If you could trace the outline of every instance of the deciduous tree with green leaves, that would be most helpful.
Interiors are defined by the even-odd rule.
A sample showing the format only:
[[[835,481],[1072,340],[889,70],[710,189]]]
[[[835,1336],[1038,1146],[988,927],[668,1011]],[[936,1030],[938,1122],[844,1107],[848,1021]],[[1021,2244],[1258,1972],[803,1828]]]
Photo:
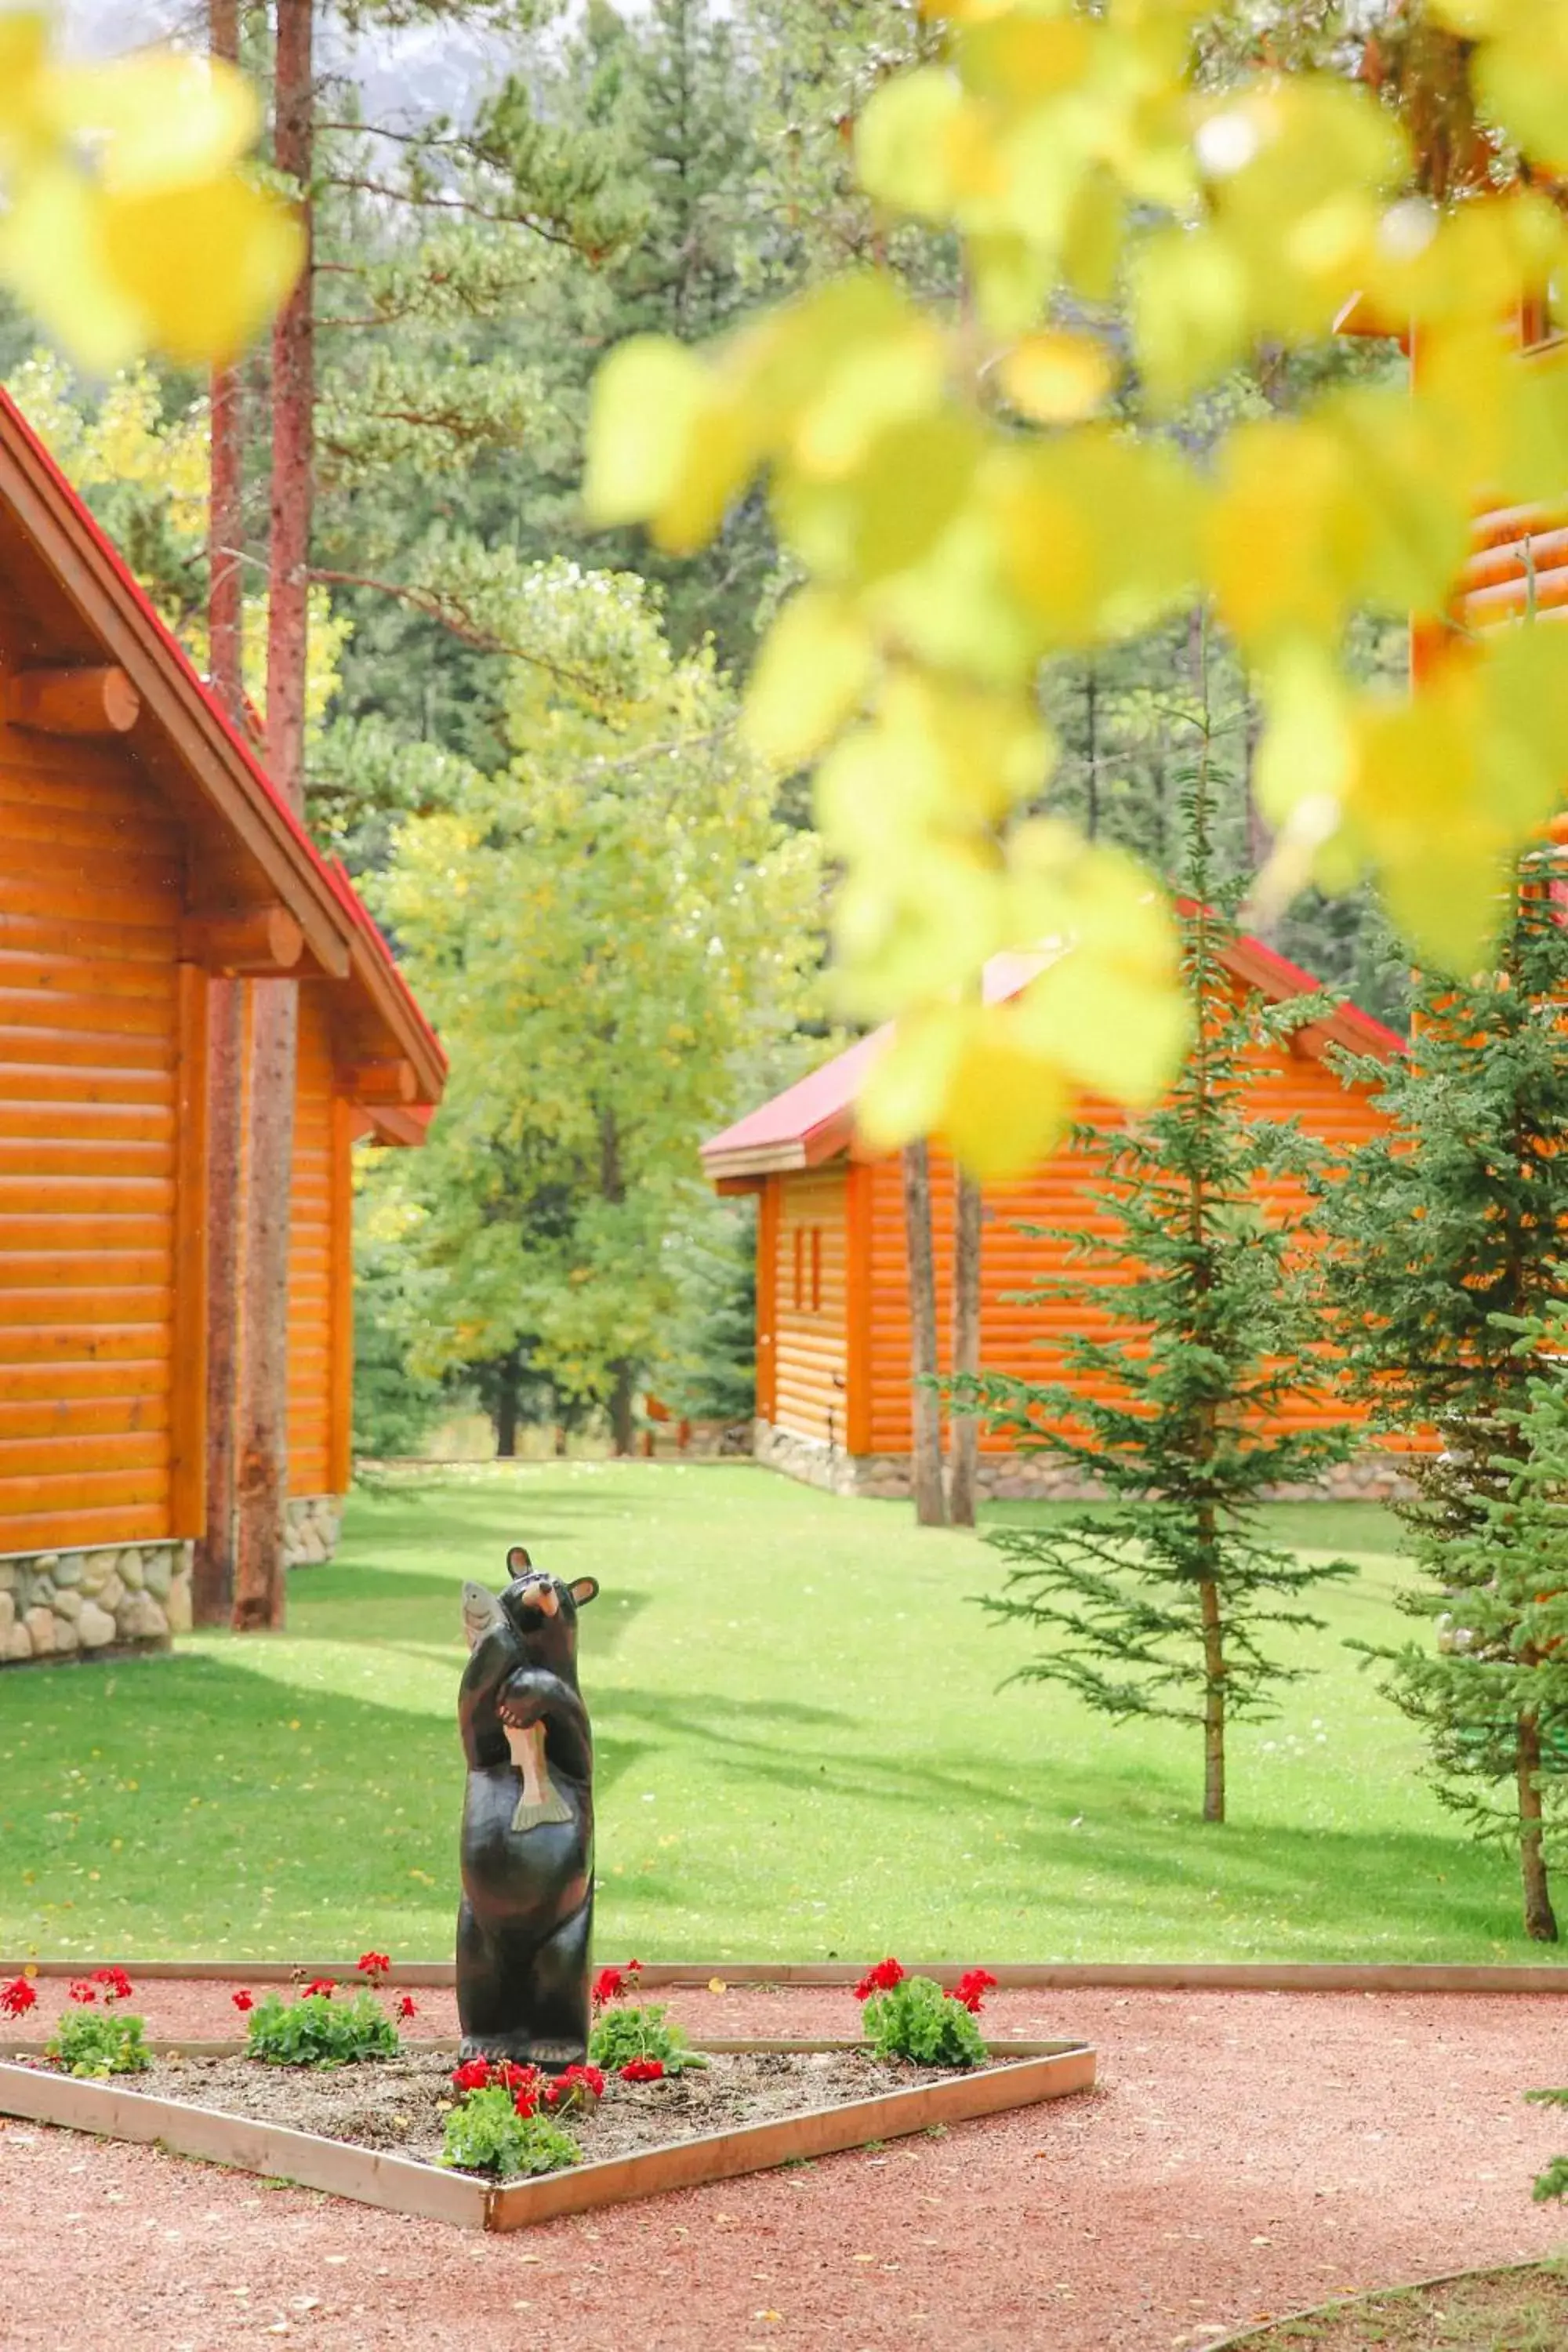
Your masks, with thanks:
[[[629,1450],[637,1380],[671,1357],[683,1303],[684,1255],[693,1231],[714,1213],[696,1167],[696,1144],[758,1084],[773,1044],[791,1034],[816,958],[819,875],[815,840],[777,823],[773,776],[737,747],[732,698],[707,654],[675,657],[642,582],[554,563],[533,576],[525,624],[552,661],[513,672],[509,717],[518,754],[503,774],[473,780],[456,807],[405,823],[375,894],[452,1056],[451,1086],[427,1147],[379,1178],[416,1207],[405,1246],[439,1278],[428,1305],[426,1367],[495,1358],[526,1339],[532,1368],[608,1405],[617,1448]]]
[[[1305,1284],[1300,1216],[1260,1197],[1265,1182],[1305,1176],[1318,1162],[1317,1147],[1293,1125],[1256,1117],[1247,1057],[1280,1021],[1237,987],[1219,953],[1231,927],[1215,889],[1208,840],[1210,726],[1200,709],[1197,763],[1184,762],[1184,815],[1188,846],[1183,964],[1197,1017],[1195,1040],[1174,1089],[1152,1113],[1111,1134],[1079,1131],[1093,1223],[1063,1233],[1072,1271],[1037,1296],[1068,1297],[1105,1336],[1076,1331],[1061,1343],[1063,1379],[1036,1382],[994,1374],[953,1384],[955,1402],[973,1400],[1019,1450],[1049,1453],[1105,1490],[1107,1504],[994,1531],[988,1539],[1009,1564],[1003,1589],[982,1602],[998,1620],[1045,1637],[1015,1678],[1059,1684],[1115,1721],[1152,1716],[1202,1727],[1205,1821],[1226,1819],[1228,1726],[1271,1713],[1275,1690],[1297,1673],[1269,1653],[1269,1634],[1318,1624],[1304,1603],[1314,1584],[1353,1570],[1273,1546],[1261,1526],[1260,1504],[1272,1487],[1310,1480],[1350,1451],[1344,1431],[1279,1425],[1282,1408],[1311,1381],[1317,1327]]]

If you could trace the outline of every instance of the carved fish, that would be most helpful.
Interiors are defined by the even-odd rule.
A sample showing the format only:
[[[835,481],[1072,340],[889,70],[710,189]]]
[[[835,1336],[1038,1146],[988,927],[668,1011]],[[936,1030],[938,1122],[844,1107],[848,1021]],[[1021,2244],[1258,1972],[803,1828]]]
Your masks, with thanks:
[[[502,1727],[511,1762],[521,1777],[521,1792],[511,1822],[512,1831],[521,1833],[543,1824],[568,1822],[573,1819],[572,1811],[552,1783],[545,1760],[545,1732],[542,1724],[515,1728],[503,1721]],[[470,1652],[488,1633],[508,1622],[499,1599],[492,1591],[474,1581],[465,1581],[462,1590],[462,1618]],[[552,1584],[542,1579],[549,1591],[549,1601],[542,1603],[549,1614],[559,1605]]]

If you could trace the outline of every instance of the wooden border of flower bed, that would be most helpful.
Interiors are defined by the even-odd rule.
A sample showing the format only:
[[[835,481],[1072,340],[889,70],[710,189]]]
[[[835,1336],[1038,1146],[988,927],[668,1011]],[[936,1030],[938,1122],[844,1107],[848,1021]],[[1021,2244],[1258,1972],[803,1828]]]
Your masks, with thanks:
[[[1088,2090],[1095,2084],[1096,2053],[1083,2042],[1002,2042],[987,2044],[991,2056],[1008,2062],[938,2081],[583,2166],[540,2179],[500,2186],[413,2159],[118,2086],[0,2061],[0,2114],[36,2122],[143,2143],[395,2211],[489,2231],[515,2231],[566,2214],[719,2180]],[[702,2049],[779,2053],[859,2049],[858,2042],[714,2042]],[[242,2043],[205,2045],[233,2054]]]
[[[1568,1992],[1567,1950],[1563,1960],[1552,1964],[1344,1963],[1017,1963],[982,1961],[1002,1990],[1228,1990],[1487,1994]],[[311,1962],[121,1960],[0,1958],[0,1979],[25,1973],[49,1979],[79,1979],[101,1965],[121,1964],[135,1980],[286,1985],[325,1975],[344,1985],[358,1981],[358,1968],[351,1961]],[[842,1989],[856,1984],[868,1962],[644,1962],[639,1981],[644,1989],[706,1989],[715,1978],[734,1988]],[[456,1978],[452,1962],[394,1964],[378,1981],[393,1988],[450,1989]],[[906,1962],[908,1971],[953,1985],[973,1962]]]

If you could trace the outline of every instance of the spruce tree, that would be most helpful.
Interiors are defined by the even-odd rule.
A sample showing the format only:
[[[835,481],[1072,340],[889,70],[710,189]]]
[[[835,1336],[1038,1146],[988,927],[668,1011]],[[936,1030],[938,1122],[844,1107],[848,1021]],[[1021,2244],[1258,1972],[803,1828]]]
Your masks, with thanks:
[[[1344,1181],[1326,1193],[1319,1215],[1330,1245],[1324,1271],[1345,1357],[1344,1381],[1383,1430],[1402,1440],[1433,1432],[1433,1450],[1409,1456],[1413,1494],[1398,1506],[1427,1584],[1408,1601],[1414,1614],[1452,1620],[1446,1649],[1386,1651],[1392,1696],[1429,1731],[1433,1773],[1444,1798],[1518,1845],[1528,1934],[1555,1940],[1541,1825],[1542,1782],[1553,1768],[1521,1663],[1537,1641],[1535,1596],[1551,1589],[1548,1496],[1531,1503],[1542,1548],[1537,1582],[1514,1528],[1543,1427],[1539,1355],[1518,1337],[1556,1318],[1568,1198],[1568,1060],[1562,1024],[1568,989],[1568,938],[1545,856],[1525,862],[1495,969],[1461,982],[1433,975],[1421,982],[1412,1056],[1384,1070],[1380,1102],[1391,1129],[1354,1155]],[[1500,1780],[1513,1789],[1506,1817],[1495,1795]],[[1500,1696],[1510,1688],[1520,1702],[1510,1716]]]
[[[1105,1490],[1107,1503],[994,1531],[988,1539],[1010,1564],[1001,1592],[983,1597],[987,1612],[1045,1638],[1013,1678],[1059,1683],[1115,1721],[1153,1717],[1203,1727],[1205,1821],[1226,1819],[1227,1727],[1272,1713],[1274,1690],[1300,1672],[1269,1654],[1268,1636],[1320,1624],[1301,1603],[1312,1584],[1353,1572],[1346,1562],[1310,1562],[1269,1542],[1259,1512],[1269,1489],[1311,1480],[1350,1451],[1345,1430],[1279,1426],[1291,1394],[1310,1386],[1316,1328],[1303,1276],[1300,1216],[1263,1200],[1261,1187],[1280,1178],[1303,1180],[1320,1161],[1319,1149],[1292,1124],[1258,1118],[1250,1098],[1248,1055],[1285,1024],[1237,986],[1220,956],[1233,924],[1212,872],[1212,723],[1198,710],[1198,759],[1182,779],[1182,819],[1187,852],[1184,963],[1195,1014],[1195,1042],[1178,1085],[1152,1114],[1110,1135],[1085,1129],[1076,1139],[1093,1219],[1059,1234],[1072,1271],[1036,1294],[1042,1301],[1069,1298],[1086,1324],[1061,1344],[1063,1379],[1037,1383],[994,1375],[954,1386],[955,1402],[971,1393],[1017,1447],[1056,1456]],[[1319,1008],[1302,999],[1289,1010],[1298,1023]]]

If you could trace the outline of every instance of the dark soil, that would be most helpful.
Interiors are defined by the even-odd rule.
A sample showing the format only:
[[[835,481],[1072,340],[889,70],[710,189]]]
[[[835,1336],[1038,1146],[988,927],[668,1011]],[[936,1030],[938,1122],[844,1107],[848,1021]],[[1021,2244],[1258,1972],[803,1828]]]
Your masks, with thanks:
[[[1550,2263],[1519,2271],[1474,2274],[1438,2284],[1379,2294],[1284,2322],[1232,2340],[1239,2352],[1560,2352],[1568,2340],[1568,2272]]]
[[[274,2066],[242,2057],[164,2057],[121,2086],[432,2163],[440,2156],[444,2110],[454,2099],[449,2080],[456,2055],[419,2051],[416,2046],[393,2058],[330,2068]],[[714,2054],[706,2066],[653,2084],[627,2084],[612,2075],[597,2108],[563,2120],[587,2161],[618,2158],[687,2139],[929,2083],[952,2071],[881,2062],[855,2052],[789,2054]]]

